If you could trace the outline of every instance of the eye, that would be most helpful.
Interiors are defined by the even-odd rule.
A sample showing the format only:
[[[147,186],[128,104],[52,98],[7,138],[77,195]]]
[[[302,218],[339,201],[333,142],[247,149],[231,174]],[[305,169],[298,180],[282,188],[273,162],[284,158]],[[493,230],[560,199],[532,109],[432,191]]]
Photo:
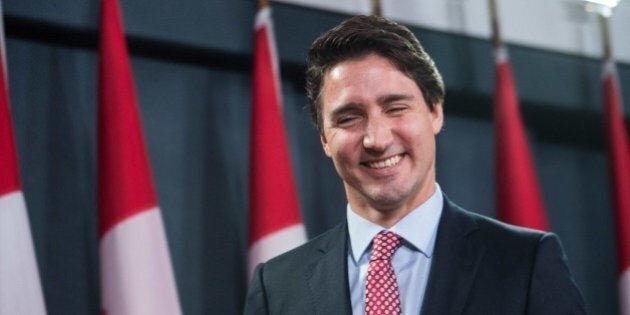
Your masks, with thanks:
[[[337,126],[344,127],[350,126],[359,121],[360,117],[359,115],[344,115],[339,117],[338,117],[335,122]]]
[[[391,114],[398,114],[404,112],[408,107],[407,105],[403,104],[392,104],[392,105],[387,107],[385,111],[386,113]]]

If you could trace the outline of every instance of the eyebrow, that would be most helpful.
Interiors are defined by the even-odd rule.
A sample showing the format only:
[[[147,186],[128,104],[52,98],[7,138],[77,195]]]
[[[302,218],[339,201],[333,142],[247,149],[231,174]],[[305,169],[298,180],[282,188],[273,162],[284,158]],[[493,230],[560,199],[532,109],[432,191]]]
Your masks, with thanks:
[[[414,96],[410,94],[385,94],[387,95],[380,96],[377,100],[378,104],[386,104],[398,101],[409,100],[413,100]]]

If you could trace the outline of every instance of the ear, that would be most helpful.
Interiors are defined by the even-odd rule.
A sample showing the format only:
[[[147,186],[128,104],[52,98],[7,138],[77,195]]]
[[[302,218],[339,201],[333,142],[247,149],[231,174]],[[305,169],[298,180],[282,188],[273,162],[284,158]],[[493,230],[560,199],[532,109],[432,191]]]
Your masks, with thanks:
[[[325,156],[331,157],[330,147],[329,146],[326,138],[324,134],[322,134],[324,133],[320,134],[320,139],[324,152],[327,155]]]
[[[431,118],[432,128],[434,135],[435,135],[439,134],[442,129],[443,125],[443,108],[442,103],[436,103],[430,113],[432,117]]]

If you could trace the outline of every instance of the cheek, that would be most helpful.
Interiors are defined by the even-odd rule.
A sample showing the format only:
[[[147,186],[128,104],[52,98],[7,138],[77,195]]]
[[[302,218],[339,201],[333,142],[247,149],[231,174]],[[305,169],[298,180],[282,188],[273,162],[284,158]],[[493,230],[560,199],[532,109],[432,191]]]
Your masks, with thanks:
[[[427,134],[432,134],[432,121],[425,116],[419,115],[415,115],[413,116],[409,116],[402,120],[395,123],[395,128],[400,131],[398,132],[402,135],[409,141],[418,141],[422,138],[426,137]]]
[[[336,134],[333,140],[328,142],[328,148],[331,156],[337,163],[346,164],[351,163],[360,156],[360,145],[358,148],[355,137],[348,135],[340,134]]]
[[[332,149],[332,152],[333,158],[339,160],[339,162],[345,163],[347,160],[351,159],[352,152],[349,150],[348,146],[344,145],[342,144],[344,143],[335,143],[335,145]]]
[[[429,150],[435,146],[435,134],[433,131],[433,126],[430,121],[422,121],[416,120],[412,123],[400,124],[399,135],[406,145],[417,149],[422,151]]]

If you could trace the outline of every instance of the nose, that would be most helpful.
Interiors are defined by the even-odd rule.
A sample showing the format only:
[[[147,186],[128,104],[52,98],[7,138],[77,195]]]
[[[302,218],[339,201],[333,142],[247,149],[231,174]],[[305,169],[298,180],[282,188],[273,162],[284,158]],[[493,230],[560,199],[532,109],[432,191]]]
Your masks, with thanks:
[[[367,122],[365,126],[364,134],[363,139],[363,145],[366,151],[373,153],[381,153],[387,150],[388,147],[392,144],[393,140],[392,127],[386,118],[378,117],[371,117]]]

